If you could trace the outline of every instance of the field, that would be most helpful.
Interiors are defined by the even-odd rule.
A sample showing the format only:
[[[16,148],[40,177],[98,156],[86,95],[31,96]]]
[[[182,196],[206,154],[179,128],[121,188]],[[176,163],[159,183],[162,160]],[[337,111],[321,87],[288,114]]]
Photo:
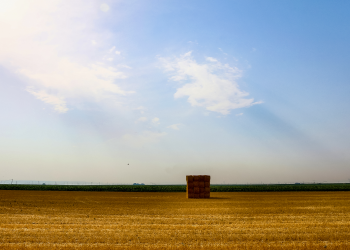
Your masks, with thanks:
[[[210,199],[185,199],[185,193],[177,192],[96,192],[52,191],[22,191],[0,190],[0,249],[326,249],[350,249],[350,192],[213,192]]]

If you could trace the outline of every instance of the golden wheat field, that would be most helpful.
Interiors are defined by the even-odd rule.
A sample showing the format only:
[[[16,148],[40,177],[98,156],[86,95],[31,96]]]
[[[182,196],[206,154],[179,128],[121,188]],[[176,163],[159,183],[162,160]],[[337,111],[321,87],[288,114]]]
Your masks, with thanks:
[[[244,193],[211,193],[211,199],[186,199],[186,193],[149,193],[93,192],[35,191],[0,191],[0,249],[326,249],[350,249],[350,192],[298,192]]]

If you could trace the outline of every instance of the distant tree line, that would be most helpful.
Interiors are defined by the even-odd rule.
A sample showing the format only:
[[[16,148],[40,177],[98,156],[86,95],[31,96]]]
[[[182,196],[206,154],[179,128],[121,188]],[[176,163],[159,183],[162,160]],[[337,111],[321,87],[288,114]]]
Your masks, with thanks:
[[[186,185],[153,185],[135,184],[133,185],[46,185],[10,184],[0,184],[0,190],[31,190],[64,191],[89,191],[112,192],[186,192]],[[350,183],[336,183],[334,184],[286,184],[264,185],[210,185],[210,192],[274,192],[297,191],[350,191]]]

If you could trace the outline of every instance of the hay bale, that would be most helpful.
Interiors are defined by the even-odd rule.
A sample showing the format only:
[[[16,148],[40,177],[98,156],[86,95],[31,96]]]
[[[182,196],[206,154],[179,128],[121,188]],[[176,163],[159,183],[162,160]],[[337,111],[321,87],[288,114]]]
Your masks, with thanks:
[[[194,193],[186,193],[186,198],[193,198]]]
[[[189,182],[193,182],[193,176],[191,175],[187,175],[186,177],[186,181]]]
[[[194,198],[194,193],[188,193],[187,196],[187,198]]]
[[[186,175],[186,183],[187,181],[186,190],[186,197],[189,198],[210,198],[210,176],[208,175]]]

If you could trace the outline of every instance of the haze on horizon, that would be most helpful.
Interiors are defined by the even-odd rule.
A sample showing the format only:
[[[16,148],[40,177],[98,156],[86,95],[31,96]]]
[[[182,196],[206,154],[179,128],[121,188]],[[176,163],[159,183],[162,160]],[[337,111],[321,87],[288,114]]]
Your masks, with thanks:
[[[79,0],[75,1],[55,0],[14,0],[0,2],[0,180],[29,180],[159,184],[184,183],[186,174],[210,174],[214,183],[348,182],[350,175],[350,111],[350,64],[349,1],[242,1],[189,1]]]

